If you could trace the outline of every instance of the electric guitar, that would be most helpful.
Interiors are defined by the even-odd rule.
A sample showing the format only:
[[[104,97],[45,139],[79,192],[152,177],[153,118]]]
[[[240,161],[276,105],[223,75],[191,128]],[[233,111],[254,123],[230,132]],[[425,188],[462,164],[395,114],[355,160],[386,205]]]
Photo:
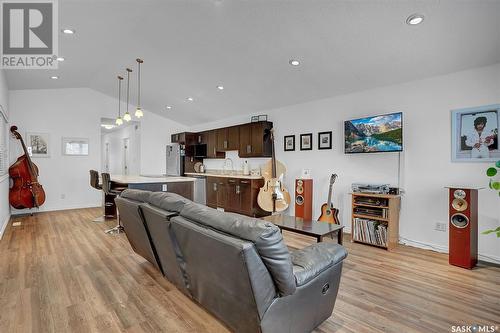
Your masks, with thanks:
[[[331,223],[340,224],[339,218],[338,217],[339,211],[338,209],[333,207],[332,202],[332,195],[333,185],[338,177],[337,174],[332,174],[330,180],[328,200],[328,202],[322,205],[321,208],[321,214],[318,220],[319,221]]]

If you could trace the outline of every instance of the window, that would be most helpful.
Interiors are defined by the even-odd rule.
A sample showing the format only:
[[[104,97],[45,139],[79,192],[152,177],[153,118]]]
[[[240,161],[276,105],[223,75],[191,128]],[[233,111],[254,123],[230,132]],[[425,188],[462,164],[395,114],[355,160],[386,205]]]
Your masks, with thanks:
[[[88,155],[89,153],[89,140],[86,138],[63,138],[62,140],[63,150],[63,154],[66,155],[71,155],[75,156]]]

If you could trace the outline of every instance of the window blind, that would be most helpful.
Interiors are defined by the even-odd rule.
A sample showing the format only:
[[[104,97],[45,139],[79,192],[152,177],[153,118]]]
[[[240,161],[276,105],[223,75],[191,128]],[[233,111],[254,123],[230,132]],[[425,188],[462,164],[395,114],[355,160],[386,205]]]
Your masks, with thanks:
[[[8,136],[7,121],[3,112],[0,110],[0,177],[5,175],[8,171],[9,164],[8,147],[7,149],[8,141]],[[1,109],[1,105],[0,108]]]

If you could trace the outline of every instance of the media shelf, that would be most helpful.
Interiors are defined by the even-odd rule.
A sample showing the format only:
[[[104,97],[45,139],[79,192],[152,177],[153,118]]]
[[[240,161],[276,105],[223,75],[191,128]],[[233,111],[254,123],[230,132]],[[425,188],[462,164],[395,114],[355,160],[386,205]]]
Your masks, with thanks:
[[[352,210],[351,241],[383,248],[390,250],[397,246],[399,239],[399,223],[400,197],[399,195],[360,193],[351,193],[352,199]]]

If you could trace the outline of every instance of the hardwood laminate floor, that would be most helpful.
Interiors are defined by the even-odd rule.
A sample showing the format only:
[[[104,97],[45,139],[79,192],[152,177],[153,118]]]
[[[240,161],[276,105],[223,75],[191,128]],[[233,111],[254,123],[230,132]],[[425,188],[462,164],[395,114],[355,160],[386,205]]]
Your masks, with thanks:
[[[20,220],[21,226],[13,227],[10,223],[0,243],[0,332],[227,332],[227,328],[202,308],[179,292],[146,261],[134,253],[124,235],[107,235],[102,232],[113,225],[113,221],[95,225],[92,221],[102,210],[95,208],[41,213],[31,216],[13,218],[11,222]],[[496,332],[500,331],[500,268],[480,265],[472,271],[448,265],[447,255],[400,245],[394,252],[350,242],[345,240],[349,255],[345,262],[341,284],[333,315],[315,331],[317,332],[451,332],[451,325],[489,324],[498,326]],[[285,238],[288,246],[300,248],[312,243],[313,239],[285,232]]]

